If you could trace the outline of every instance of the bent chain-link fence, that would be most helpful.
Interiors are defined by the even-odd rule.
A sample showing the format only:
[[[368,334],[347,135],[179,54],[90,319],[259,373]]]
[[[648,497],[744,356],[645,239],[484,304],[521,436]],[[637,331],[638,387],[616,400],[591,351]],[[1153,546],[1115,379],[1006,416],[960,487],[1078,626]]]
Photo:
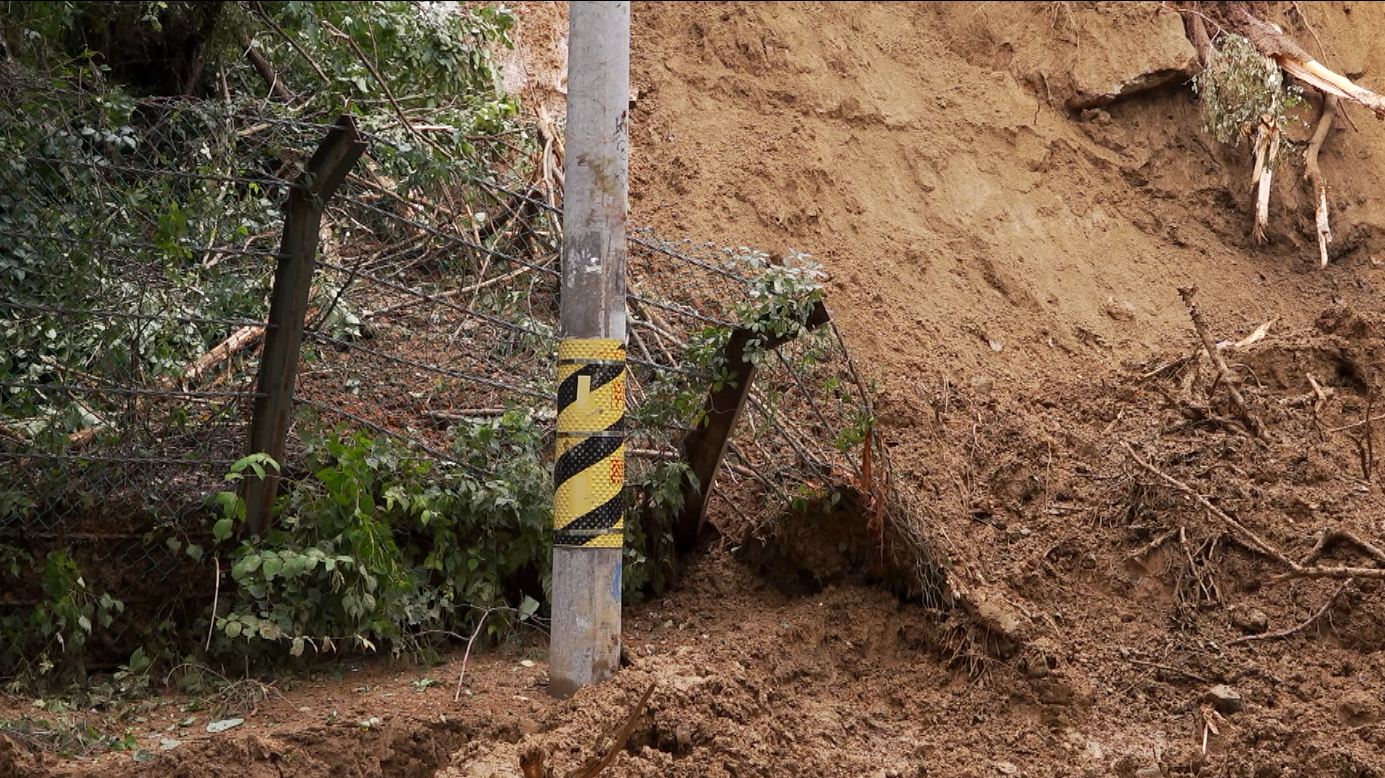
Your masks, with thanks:
[[[210,549],[210,496],[224,488],[227,469],[244,454],[287,196],[329,124],[273,113],[274,105],[147,99],[116,107],[82,94],[0,82],[0,99],[49,101],[41,124],[3,123],[0,168],[0,559],[71,557],[89,591],[118,597],[126,607],[103,640],[126,654],[138,628],[174,617],[185,600],[203,607],[215,579],[183,550],[189,542]],[[399,161],[421,145],[411,133],[389,125],[365,129],[370,148],[325,209],[301,353],[285,479],[300,478],[315,435],[334,427],[394,438],[441,466],[492,473],[489,463],[456,460],[454,432],[518,409],[552,433],[561,223],[550,160],[478,148],[482,173],[412,169]],[[688,429],[702,420],[707,389],[723,379],[716,352],[733,327],[774,320],[776,299],[807,277],[800,259],[663,239],[638,229],[629,236],[629,478],[635,484],[661,463],[678,462]],[[733,516],[750,528],[830,483],[862,482],[862,455],[871,445],[868,396],[833,325],[756,356],[759,372],[712,494],[712,516]],[[0,617],[30,608],[45,597],[42,578],[30,577],[0,586]],[[435,184],[414,187],[408,177],[428,174]]]

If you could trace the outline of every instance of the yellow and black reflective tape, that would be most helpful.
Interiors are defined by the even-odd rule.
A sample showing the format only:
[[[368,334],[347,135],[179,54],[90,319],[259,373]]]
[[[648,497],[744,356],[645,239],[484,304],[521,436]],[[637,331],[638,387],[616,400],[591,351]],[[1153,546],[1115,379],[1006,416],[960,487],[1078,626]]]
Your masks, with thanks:
[[[624,429],[625,383],[624,345],[619,341],[604,339],[567,339],[560,341],[558,359],[558,405],[554,507],[555,545],[595,548],[619,548],[623,546]]]

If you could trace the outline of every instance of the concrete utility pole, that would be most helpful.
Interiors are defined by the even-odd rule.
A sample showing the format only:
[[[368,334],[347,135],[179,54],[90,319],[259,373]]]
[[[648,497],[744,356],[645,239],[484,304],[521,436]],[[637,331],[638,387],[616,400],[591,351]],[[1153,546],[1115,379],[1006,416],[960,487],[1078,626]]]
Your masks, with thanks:
[[[563,698],[585,685],[605,680],[618,669],[620,649],[623,522],[626,303],[625,294],[630,2],[571,2],[570,17],[561,293],[561,337],[558,354],[558,407],[554,506],[556,531],[552,570],[552,615],[550,653],[550,693]]]

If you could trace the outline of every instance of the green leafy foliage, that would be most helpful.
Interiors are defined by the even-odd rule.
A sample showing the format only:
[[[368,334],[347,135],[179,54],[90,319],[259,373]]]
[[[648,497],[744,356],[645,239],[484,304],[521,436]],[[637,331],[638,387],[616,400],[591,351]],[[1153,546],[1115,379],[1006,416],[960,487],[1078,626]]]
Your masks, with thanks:
[[[98,629],[109,628],[116,617],[124,611],[124,604],[108,594],[91,591],[77,564],[67,551],[60,550],[50,551],[40,564],[26,553],[12,546],[0,546],[0,579],[9,588],[20,591],[20,581],[39,579],[41,596],[26,608],[0,612],[0,660],[0,675],[23,671],[32,677],[42,677],[65,664],[66,655],[80,656],[84,647]]]
[[[297,481],[277,505],[275,527],[263,537],[245,539],[230,550],[230,575],[236,586],[230,609],[215,618],[223,650],[247,643],[260,652],[302,655],[306,649],[329,650],[345,642],[368,650],[387,645],[398,652],[426,632],[465,629],[479,609],[507,608],[515,591],[515,618],[531,616],[538,600],[523,593],[542,594],[550,539],[551,475],[540,459],[541,436],[529,413],[516,409],[495,420],[466,425],[456,432],[455,463],[441,464],[419,459],[393,444],[361,435],[331,434],[313,444],[308,453],[313,475]],[[215,498],[224,513],[217,523],[243,521],[245,509],[237,493],[224,491]],[[492,615],[486,625],[495,635],[508,628],[510,622]],[[236,479],[255,464],[248,463],[227,478]],[[213,529],[224,541],[233,532]],[[480,475],[483,466],[496,474]],[[535,603],[526,614],[523,603]]]
[[[1283,73],[1278,65],[1258,52],[1251,41],[1243,36],[1229,33],[1220,37],[1217,54],[1212,63],[1193,79],[1193,89],[1200,97],[1203,129],[1223,143],[1236,144],[1249,141],[1258,125],[1263,124],[1285,131],[1288,125],[1288,112],[1303,101],[1300,90],[1285,83]]]

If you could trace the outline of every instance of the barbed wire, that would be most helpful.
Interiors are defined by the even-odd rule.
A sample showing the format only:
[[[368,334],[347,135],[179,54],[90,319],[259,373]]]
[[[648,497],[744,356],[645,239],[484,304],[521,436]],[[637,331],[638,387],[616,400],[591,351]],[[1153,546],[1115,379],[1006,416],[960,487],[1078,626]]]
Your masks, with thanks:
[[[157,321],[165,320],[186,323],[202,323],[241,327],[256,326],[274,330],[278,326],[262,320],[199,316],[191,316],[179,314],[144,314],[93,308],[83,308],[18,302],[12,300],[0,299],[0,308],[60,314],[74,316]]]

